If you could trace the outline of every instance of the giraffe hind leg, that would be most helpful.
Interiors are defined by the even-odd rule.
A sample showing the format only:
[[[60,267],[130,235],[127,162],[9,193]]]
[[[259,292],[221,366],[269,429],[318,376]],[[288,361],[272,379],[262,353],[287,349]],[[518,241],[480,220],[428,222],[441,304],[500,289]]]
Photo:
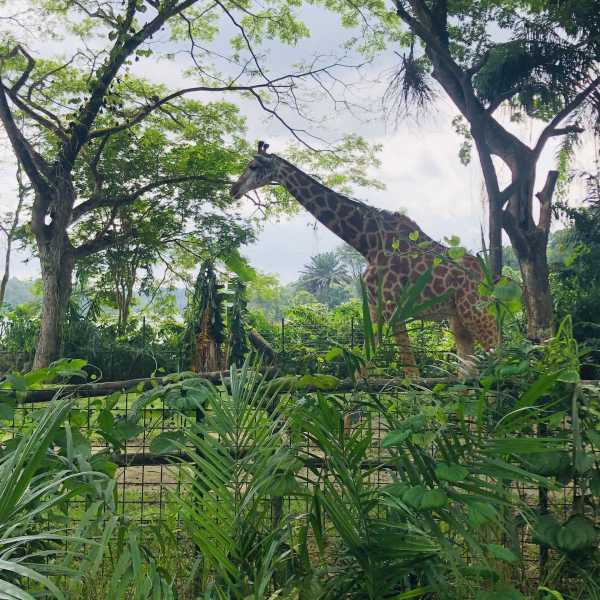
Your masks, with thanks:
[[[450,328],[454,336],[459,362],[459,377],[476,377],[478,373],[474,360],[474,336],[468,328],[466,327],[458,316],[454,316],[450,318]]]
[[[420,378],[420,373],[417,366],[414,354],[408,334],[405,326],[403,325],[396,327],[394,334],[399,352],[401,365],[407,378]]]
[[[470,333],[481,345],[486,352],[497,346],[498,342],[498,332],[495,317],[476,304],[481,301],[480,296],[475,294],[472,290],[470,292],[466,291],[456,296],[456,305],[458,317],[464,326]]]

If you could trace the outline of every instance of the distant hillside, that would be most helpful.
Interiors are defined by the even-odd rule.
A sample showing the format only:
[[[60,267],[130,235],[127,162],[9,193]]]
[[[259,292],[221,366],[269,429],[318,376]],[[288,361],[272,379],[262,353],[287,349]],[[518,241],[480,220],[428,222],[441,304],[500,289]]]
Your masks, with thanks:
[[[176,288],[170,292],[169,290],[169,295],[174,296],[178,309],[182,312],[184,311],[187,305],[187,293],[185,288]],[[139,300],[139,304],[135,307],[134,306],[134,311],[137,312],[147,305],[149,300],[149,296],[142,294],[137,293],[135,296]]]
[[[22,304],[31,302],[40,298],[34,294],[35,280],[22,280],[15,278],[10,278],[7,285],[5,300],[5,304],[13,307]],[[178,308],[182,311],[185,309],[187,303],[186,290],[183,288],[177,288],[170,293],[175,296]],[[140,300],[140,308],[147,304],[148,299],[145,295],[136,295]]]
[[[36,282],[33,280],[22,280],[15,278],[10,278],[7,284],[5,299],[5,303],[13,307],[22,304],[31,302],[39,298],[34,293],[34,286]]]

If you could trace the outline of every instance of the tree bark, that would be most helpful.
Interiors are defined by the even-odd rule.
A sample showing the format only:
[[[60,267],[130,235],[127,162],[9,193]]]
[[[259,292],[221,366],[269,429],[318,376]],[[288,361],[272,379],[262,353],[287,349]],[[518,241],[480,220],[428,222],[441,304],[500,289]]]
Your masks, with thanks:
[[[19,224],[21,212],[25,201],[26,189],[23,180],[22,167],[18,162],[16,175],[18,187],[18,203],[9,229],[1,227],[6,236],[6,246],[4,271],[0,287],[0,308],[4,303],[7,285],[10,275],[10,263],[12,251],[12,247]]]
[[[507,208],[502,211],[503,225],[510,239],[519,263],[524,286],[524,299],[527,316],[528,338],[537,343],[546,341],[554,335],[554,312],[549,280],[549,270],[547,256],[547,246],[551,221],[551,213],[552,199],[558,175],[558,171],[549,171],[543,189],[535,195],[540,203],[540,215],[537,225],[533,220],[532,213],[535,179],[535,158],[530,157],[522,162],[521,169],[513,173],[513,181],[521,185],[515,185],[515,190],[508,202]]]
[[[72,278],[75,262],[75,255],[65,232],[50,239],[47,243],[38,244],[43,284],[43,297],[40,332],[33,365],[34,369],[46,367],[61,356],[63,337],[63,329],[66,312],[72,289]]]
[[[9,237],[7,237],[7,247],[5,255],[5,263],[3,276],[0,285],[0,306],[4,305],[4,300],[8,281],[10,273],[10,262],[12,246],[12,239]]]
[[[528,256],[518,256],[524,285],[524,298],[527,315],[528,339],[538,343],[544,342],[554,335],[553,303],[548,278],[549,272],[545,248]]]

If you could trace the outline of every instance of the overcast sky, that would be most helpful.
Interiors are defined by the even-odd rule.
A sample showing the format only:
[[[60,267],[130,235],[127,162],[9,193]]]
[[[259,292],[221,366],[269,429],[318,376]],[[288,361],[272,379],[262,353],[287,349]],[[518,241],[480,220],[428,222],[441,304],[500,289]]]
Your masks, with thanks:
[[[422,117],[417,124],[413,119],[402,120],[394,129],[387,125],[379,112],[377,100],[384,88],[386,77],[397,59],[391,50],[375,63],[362,68],[360,72],[347,71],[344,76],[354,85],[345,92],[346,98],[373,109],[355,116],[343,111],[335,111],[326,99],[317,97],[311,109],[317,117],[328,116],[327,122],[312,126],[295,117],[295,123],[333,141],[345,134],[359,133],[371,142],[382,144],[381,166],[371,170],[370,175],[385,184],[385,190],[356,190],[356,196],[377,207],[403,211],[417,222],[426,233],[440,240],[445,236],[458,235],[469,249],[480,249],[481,228],[486,221],[481,175],[476,159],[468,166],[463,166],[458,159],[459,137],[452,131],[451,120],[458,113],[441,92],[428,116]],[[278,274],[283,282],[293,281],[310,256],[337,247],[341,242],[304,211],[296,216],[266,223],[255,244],[245,247],[242,252],[259,271]],[[304,12],[312,36],[294,49],[272,43],[266,63],[274,74],[286,72],[292,64],[307,60],[314,55],[332,53],[348,33],[339,26],[337,18],[320,9],[309,7]],[[249,138],[268,139],[273,152],[282,151],[294,139],[287,130],[269,118],[253,103],[229,95],[226,99],[239,102],[247,119]],[[145,59],[136,64],[136,73],[174,87],[191,85],[183,71],[189,66],[183,53],[171,61],[158,62]],[[5,209],[14,206],[14,167],[6,141],[2,135],[0,158],[0,207]],[[38,276],[40,268],[35,259],[18,251],[13,264],[13,275],[21,278]],[[538,175],[541,188],[546,171],[555,164],[555,146],[549,145],[541,160]],[[534,123],[511,124],[525,141],[533,142],[539,129]],[[578,165],[590,168],[595,148],[587,142],[578,154]],[[227,38],[234,32],[226,29],[217,44],[224,51]],[[581,197],[582,189],[580,185],[573,190],[573,198]],[[40,55],[50,47],[40,45]],[[349,56],[348,62],[358,59]]]

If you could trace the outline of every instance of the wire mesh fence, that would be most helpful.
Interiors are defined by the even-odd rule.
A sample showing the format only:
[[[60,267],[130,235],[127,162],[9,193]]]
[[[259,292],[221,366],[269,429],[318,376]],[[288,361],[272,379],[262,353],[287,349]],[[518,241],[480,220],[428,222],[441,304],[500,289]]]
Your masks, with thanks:
[[[277,356],[277,366],[285,372],[295,373],[320,371],[339,376],[349,375],[342,360],[327,360],[328,351],[337,346],[357,350],[363,346],[364,338],[362,321],[354,315],[329,324],[315,319],[282,318],[268,327],[259,328],[258,333],[271,344]],[[150,339],[144,319],[139,335],[134,339],[124,341],[84,332],[72,331],[65,344],[65,356],[85,359],[106,380],[120,380],[135,377],[149,377],[156,373],[182,372],[190,369],[181,344],[174,345]],[[408,327],[416,359],[423,376],[440,376],[448,372],[448,364],[453,361],[453,342],[445,324],[415,320]],[[36,333],[23,323],[16,324],[0,319],[0,374],[12,371],[28,371],[31,367],[35,351]],[[397,347],[392,337],[386,336],[379,345],[373,363],[383,373],[390,376],[401,374],[402,368]],[[82,339],[88,340],[82,346]]]
[[[180,452],[158,453],[153,444],[161,434],[184,430],[202,417],[197,410],[183,411],[175,410],[160,396],[140,409],[136,404],[143,390],[158,384],[158,380],[141,380],[121,385],[117,382],[69,389],[75,403],[69,418],[71,429],[82,434],[73,438],[73,444],[90,440],[89,455],[99,455],[107,450],[108,444],[99,431],[105,427],[106,418],[127,423],[127,417],[135,410],[138,416],[138,430],[123,432],[119,453],[106,454],[106,462],[114,465],[119,497],[119,509],[123,514],[144,524],[165,524],[179,530],[178,515],[174,509],[173,496],[182,494],[181,466],[186,457]],[[328,390],[344,407],[345,413],[354,417],[352,427],[362,429],[370,443],[362,466],[372,485],[380,487],[393,481],[398,468],[391,450],[381,443],[389,431],[388,419],[383,419],[380,412],[364,407],[373,399],[388,412],[397,411],[399,415],[409,407],[418,405],[423,400],[418,389],[407,389],[389,382],[384,388],[381,383],[359,392],[348,389]],[[328,456],[302,431],[292,432],[296,444],[306,464],[297,474],[299,486],[297,494],[291,493],[282,498],[279,504],[271,507],[275,512],[292,507],[302,514],[309,511],[306,489],[319,484],[318,470],[326,467]],[[37,390],[20,397],[12,421],[1,429],[3,443],[30,427],[36,418],[36,413],[46,406],[53,390]],[[533,541],[531,523],[520,521],[515,524],[522,558],[519,577],[523,583],[539,578],[540,546]],[[564,520],[571,514],[575,502],[586,494],[576,478],[567,485],[548,494],[547,510]],[[539,510],[541,487],[533,485],[512,484],[513,491],[532,509]],[[69,508],[66,527],[74,527],[86,508],[72,500]],[[584,513],[597,523],[599,519],[592,504],[585,504]],[[431,452],[434,459],[436,450],[432,444]],[[303,402],[311,394],[303,393]],[[425,436],[421,443],[428,444]]]

